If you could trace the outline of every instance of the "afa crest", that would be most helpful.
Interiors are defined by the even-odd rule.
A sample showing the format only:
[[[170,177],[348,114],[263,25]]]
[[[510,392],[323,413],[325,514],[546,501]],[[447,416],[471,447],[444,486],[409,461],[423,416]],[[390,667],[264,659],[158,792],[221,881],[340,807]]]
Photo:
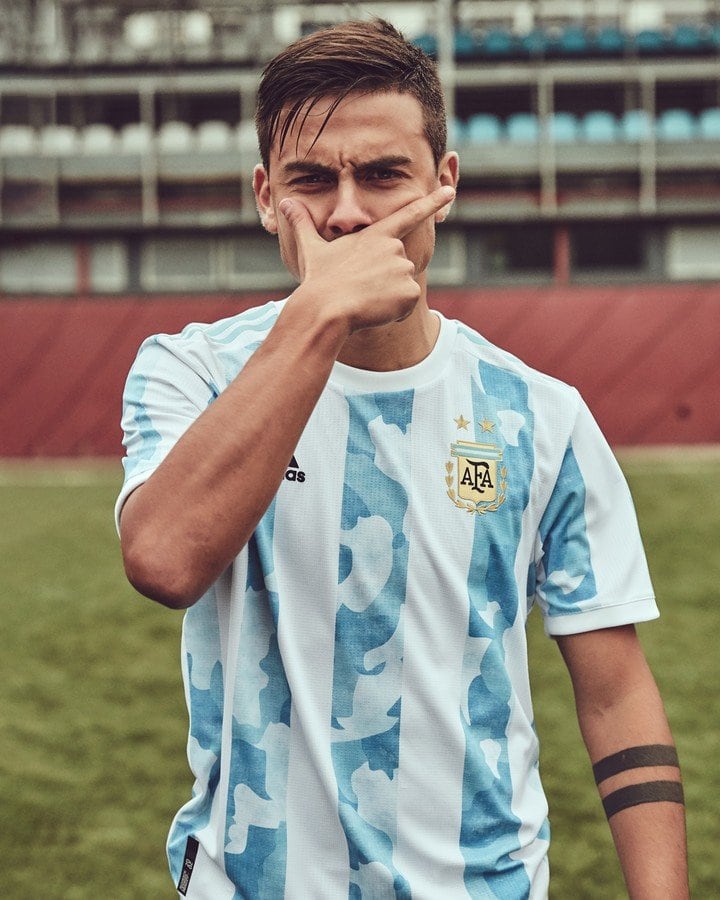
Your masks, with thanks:
[[[456,506],[469,512],[481,515],[495,511],[504,503],[507,489],[507,469],[503,462],[503,450],[495,444],[459,440],[451,445],[451,455],[455,460],[446,462],[446,473],[447,494]]]

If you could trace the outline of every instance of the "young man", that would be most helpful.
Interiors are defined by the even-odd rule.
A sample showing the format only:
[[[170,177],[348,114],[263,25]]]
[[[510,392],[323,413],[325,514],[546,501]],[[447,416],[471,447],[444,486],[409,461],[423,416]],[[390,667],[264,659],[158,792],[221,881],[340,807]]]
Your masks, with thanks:
[[[415,898],[543,898],[548,891],[548,828],[528,684],[525,621],[536,600],[571,672],[579,718],[632,897],[687,898],[682,792],[670,730],[632,624],[657,615],[632,504],[620,470],[577,392],[530,369],[460,323],[448,321],[428,309],[426,271],[458,178],[458,157],[446,149],[442,96],[433,64],[384,22],[344,26],[312,35],[286,50],[266,67],[259,93],[257,121],[262,159],[253,179],[260,217],[300,284],[288,298],[211,325],[190,325],[178,336],[159,335],[146,341],[129,376],[125,400],[126,480],[117,506],[127,575],[140,592],[173,608],[184,608],[183,667],[190,718],[189,758],[196,780],[192,798],[178,813],[169,836],[169,865],[181,895],[194,898]]]

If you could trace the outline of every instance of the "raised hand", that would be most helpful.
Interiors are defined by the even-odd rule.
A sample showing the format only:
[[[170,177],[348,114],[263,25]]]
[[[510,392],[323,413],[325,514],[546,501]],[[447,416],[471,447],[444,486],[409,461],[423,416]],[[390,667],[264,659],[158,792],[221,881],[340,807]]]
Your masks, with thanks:
[[[417,279],[416,264],[407,256],[403,239],[420,225],[432,228],[431,219],[456,196],[452,187],[444,186],[407,204],[386,217],[356,232],[344,235],[328,242],[318,232],[307,208],[299,199],[284,199],[278,206],[293,232],[302,294],[311,302],[320,302],[327,310],[332,309],[347,322],[349,333],[403,319],[411,312],[421,295],[421,287]]]

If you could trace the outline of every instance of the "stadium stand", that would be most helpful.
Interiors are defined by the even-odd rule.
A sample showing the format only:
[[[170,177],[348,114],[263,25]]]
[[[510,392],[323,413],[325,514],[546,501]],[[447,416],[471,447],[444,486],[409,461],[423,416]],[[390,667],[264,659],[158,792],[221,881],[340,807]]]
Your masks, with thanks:
[[[579,0],[495,0],[483,3],[398,0],[398,4],[361,7],[394,19],[424,50],[439,59],[447,88],[450,142],[461,152],[462,181],[452,216],[440,232],[430,280],[439,305],[471,319],[482,308],[489,316],[487,335],[526,355],[525,323],[540,337],[542,316],[559,332],[578,337],[609,317],[602,333],[614,350],[583,386],[604,410],[601,387],[623,382],[619,370],[605,371],[628,339],[622,329],[636,328],[625,363],[646,350],[643,336],[674,328],[686,348],[697,340],[697,367],[680,373],[681,389],[671,391],[664,406],[649,390],[647,373],[631,385],[639,398],[629,422],[643,421],[644,432],[615,422],[609,408],[602,414],[614,440],[718,440],[717,418],[698,412],[720,385],[702,356],[716,353],[720,312],[720,9],[716,0],[616,0],[603,4]],[[128,349],[110,350],[121,326],[133,337],[239,306],[248,291],[279,296],[290,287],[275,246],[258,225],[250,178],[259,153],[252,119],[257,80],[267,58],[293,38],[348,14],[341,4],[274,2],[246,6],[215,0],[0,0],[0,332],[16,353],[11,378],[26,378],[30,357],[13,344],[24,320],[35,323],[39,340],[51,340],[36,315],[63,334],[81,334],[80,314],[98,340],[77,360],[76,385],[106,366],[126,367]],[[0,393],[0,453],[116,452],[99,434],[111,419],[76,400],[90,424],[73,446],[60,437],[61,407],[69,393],[48,396],[57,420],[37,419],[32,435],[9,436],[3,417],[13,392]],[[701,320],[695,333],[681,328],[682,304]],[[659,356],[650,355],[648,365],[665,366],[671,355],[663,335]],[[564,377],[554,356],[535,361]],[[601,360],[603,348],[591,342],[586,351]],[[62,342],[53,351],[59,361],[68,350]],[[662,424],[651,424],[644,402]]]

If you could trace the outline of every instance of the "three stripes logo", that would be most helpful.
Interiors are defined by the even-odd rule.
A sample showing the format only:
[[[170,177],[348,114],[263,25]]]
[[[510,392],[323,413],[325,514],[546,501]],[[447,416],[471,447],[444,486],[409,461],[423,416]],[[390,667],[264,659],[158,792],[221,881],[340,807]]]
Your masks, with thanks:
[[[304,482],[306,477],[305,472],[301,470],[295,456],[293,455],[285,475],[285,480],[293,482]]]

